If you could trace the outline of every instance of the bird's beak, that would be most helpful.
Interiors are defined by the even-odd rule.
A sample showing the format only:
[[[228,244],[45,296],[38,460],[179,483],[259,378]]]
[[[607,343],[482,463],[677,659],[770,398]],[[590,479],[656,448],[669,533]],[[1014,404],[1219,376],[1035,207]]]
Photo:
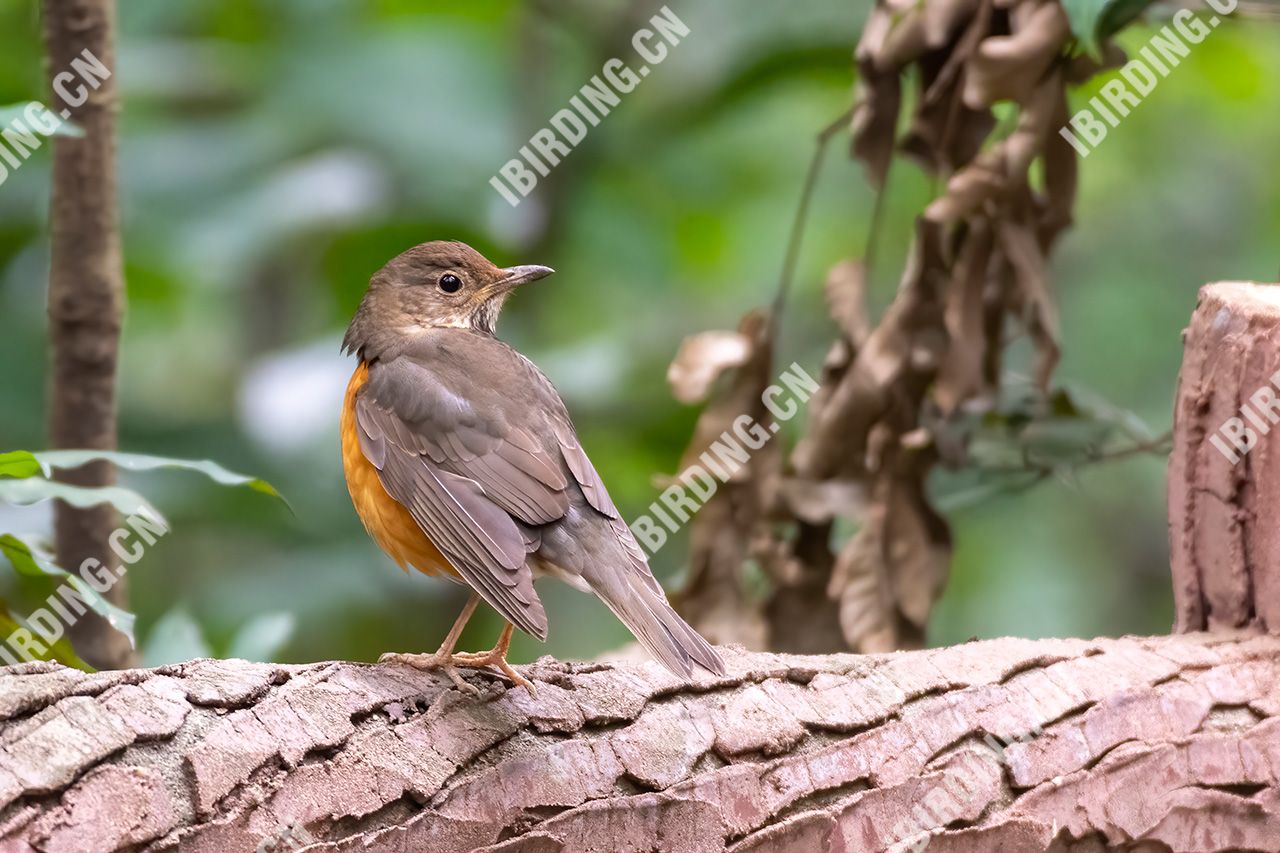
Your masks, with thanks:
[[[521,265],[503,269],[505,275],[498,281],[503,288],[512,288],[521,284],[541,279],[552,274],[554,270],[546,266],[532,265]]]

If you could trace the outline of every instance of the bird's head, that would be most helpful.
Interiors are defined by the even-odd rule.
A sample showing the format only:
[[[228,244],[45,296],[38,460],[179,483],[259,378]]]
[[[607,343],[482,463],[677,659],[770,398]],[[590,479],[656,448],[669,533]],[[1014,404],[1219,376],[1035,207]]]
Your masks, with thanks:
[[[344,349],[351,352],[386,347],[378,341],[432,327],[467,328],[493,335],[500,310],[510,293],[519,285],[550,275],[554,270],[544,266],[528,265],[500,268],[465,243],[451,241],[433,241],[415,246],[394,258],[375,274],[344,340]]]

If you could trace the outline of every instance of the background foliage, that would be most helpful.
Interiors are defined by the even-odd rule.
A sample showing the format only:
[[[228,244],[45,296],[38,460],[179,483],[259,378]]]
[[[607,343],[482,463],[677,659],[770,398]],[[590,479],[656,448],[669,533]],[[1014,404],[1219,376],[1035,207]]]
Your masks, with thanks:
[[[658,494],[651,477],[674,469],[697,412],[673,402],[662,377],[684,334],[732,325],[747,307],[770,300],[815,131],[849,104],[850,52],[862,25],[861,5],[818,0],[742,7],[706,0],[671,6],[693,31],[527,202],[512,211],[487,184],[489,176],[612,54],[620,4],[316,0],[120,3],[121,175],[129,305],[123,351],[121,433],[124,450],[217,460],[266,478],[290,498],[296,511],[178,474],[149,474],[145,490],[175,529],[132,570],[134,606],[150,662],[247,647],[269,655],[294,623],[279,659],[372,658],[380,651],[430,649],[463,601],[459,588],[399,573],[365,536],[344,492],[337,450],[337,409],[351,365],[338,354],[339,337],[371,272],[408,245],[445,236],[469,241],[500,263],[548,263],[560,272],[509,304],[500,330],[556,380],[618,504],[632,517]],[[1159,433],[1168,427],[1181,340],[1199,285],[1217,279],[1276,279],[1280,178],[1268,165],[1280,143],[1280,28],[1250,21],[1220,27],[1083,163],[1077,221],[1055,255],[1055,288],[1062,307],[1063,360],[1056,377],[1134,412]],[[1036,636],[1164,632],[1170,620],[1162,461],[1141,456],[958,511],[954,570],[930,631],[934,643],[1008,634]],[[0,184],[0,448],[42,447],[48,150]],[[855,164],[834,156],[827,165],[811,217],[779,360],[817,367],[830,336],[820,285],[832,262],[861,251],[874,199]],[[513,657],[592,654],[621,642],[624,632],[598,603],[559,585],[543,586],[553,628],[547,648],[519,637]],[[0,105],[43,97],[38,21],[31,3],[0,6]],[[872,294],[883,306],[897,282],[914,215],[933,191],[927,179],[906,163],[894,168]],[[45,506],[2,511],[0,528],[39,530],[48,523]],[[679,573],[684,544],[674,539],[653,561],[665,581]],[[462,643],[486,648],[498,624],[477,618]],[[1139,46],[1150,30],[1134,27],[1120,41]]]

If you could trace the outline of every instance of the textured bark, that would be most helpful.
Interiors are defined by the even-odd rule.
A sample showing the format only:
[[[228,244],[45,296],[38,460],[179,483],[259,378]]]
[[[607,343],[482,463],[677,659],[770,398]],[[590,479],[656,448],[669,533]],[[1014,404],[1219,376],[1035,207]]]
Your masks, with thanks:
[[[1175,630],[1192,631],[1251,626],[1273,631],[1280,630],[1280,534],[1275,523],[1280,514],[1280,431],[1271,429],[1268,402],[1280,396],[1280,287],[1237,283],[1206,285],[1185,336],[1185,349],[1175,408],[1174,446],[1168,471],[1171,554],[1176,608]],[[1233,418],[1256,435],[1257,444],[1248,452],[1238,455],[1218,431]],[[1214,437],[1240,461],[1234,461],[1211,442]],[[1242,406],[1251,413],[1242,417]]]
[[[96,89],[75,81],[69,88],[89,92],[84,104],[64,104],[70,116],[84,131],[83,137],[54,136],[51,212],[51,259],[48,303],[52,357],[49,398],[49,438],[52,448],[115,449],[117,445],[115,384],[124,295],[116,196],[115,137],[115,84],[109,76]],[[114,69],[114,3],[110,0],[44,0],[42,13],[54,112],[62,112],[64,105],[53,82],[57,75],[69,73],[86,49],[110,69]],[[117,561],[107,539],[119,523],[109,504],[79,510],[59,502],[55,511],[55,543],[60,564],[75,569],[91,558],[114,570]],[[130,665],[133,651],[127,639],[101,618],[90,612],[73,624],[70,638],[83,659],[102,669]],[[60,473],[61,480],[84,486],[105,486],[113,481],[112,468],[103,462]],[[122,578],[105,595],[121,607],[127,603],[126,582]]]
[[[868,656],[803,657],[728,652],[729,675],[687,686],[652,664],[562,664],[546,658],[522,670],[539,686],[536,698],[471,673],[488,690],[479,698],[464,697],[436,675],[397,667],[342,663],[290,666],[211,661],[89,675],[40,663],[0,671],[0,850],[120,850],[509,851],[811,851],[904,849],[928,838],[930,851],[1277,850],[1280,835],[1280,637],[1184,635],[1170,638],[1103,640],[995,640],[930,651]]]

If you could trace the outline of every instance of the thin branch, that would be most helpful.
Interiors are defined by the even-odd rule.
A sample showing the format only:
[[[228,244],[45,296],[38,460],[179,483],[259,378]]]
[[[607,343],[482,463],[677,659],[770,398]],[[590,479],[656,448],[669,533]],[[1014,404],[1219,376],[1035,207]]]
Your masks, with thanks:
[[[810,206],[826,147],[831,138],[849,123],[853,114],[852,106],[820,131],[816,138],[816,148],[810,162],[800,198],[794,217],[777,291],[771,311],[770,322],[775,333],[793,282],[801,244]]]
[[[1172,451],[1172,431],[1154,439],[1111,450],[1086,449],[1082,459],[1066,464],[1051,465],[1033,462],[1024,458],[1024,464],[1005,466],[975,466],[971,469],[981,474],[992,474],[997,478],[967,489],[940,496],[935,505],[937,509],[950,512],[996,495],[1009,496],[1026,492],[1057,475],[1076,473],[1090,466],[1146,455],[1166,456]]]

